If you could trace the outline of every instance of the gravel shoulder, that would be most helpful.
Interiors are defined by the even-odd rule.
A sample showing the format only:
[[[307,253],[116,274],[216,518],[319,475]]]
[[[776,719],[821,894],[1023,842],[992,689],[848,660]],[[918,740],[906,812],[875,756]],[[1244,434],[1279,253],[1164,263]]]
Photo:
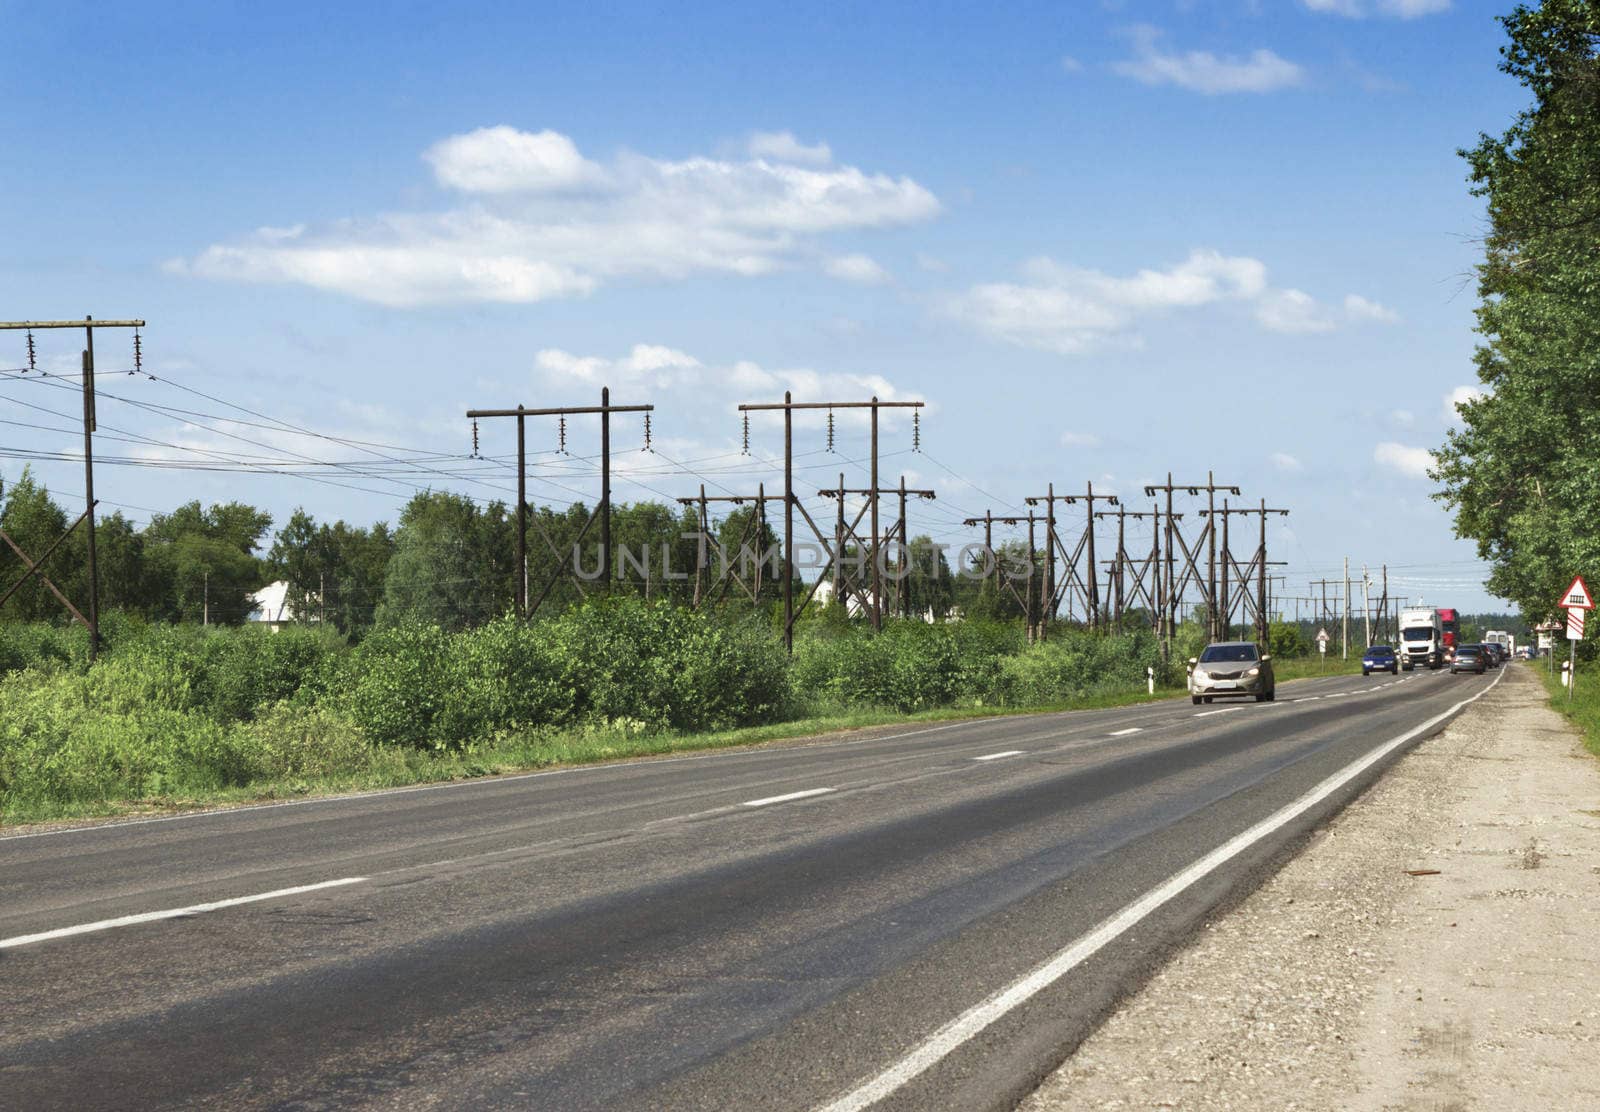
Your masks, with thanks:
[[[1600,1108],[1600,950],[1594,942],[1600,905],[1600,767],[1571,728],[1547,706],[1542,684],[1521,665],[1442,734],[1417,746],[1253,895],[1212,923],[1101,1025],[1021,1107],[1026,1112],[1092,1109],[1391,1110]]]

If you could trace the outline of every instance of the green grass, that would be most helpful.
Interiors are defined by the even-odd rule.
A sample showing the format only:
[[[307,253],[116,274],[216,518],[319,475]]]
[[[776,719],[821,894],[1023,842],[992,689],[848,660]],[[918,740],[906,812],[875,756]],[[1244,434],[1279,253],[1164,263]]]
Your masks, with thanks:
[[[1361,664],[1359,655],[1354,655],[1348,660],[1343,660],[1335,653],[1329,653],[1326,660],[1319,660],[1315,657],[1273,660],[1274,671],[1277,682],[1290,682],[1296,680],[1338,675],[1361,674]]]
[[[517,733],[459,751],[374,746],[358,766],[326,769],[317,775],[259,779],[244,786],[151,794],[136,799],[74,802],[40,800],[17,803],[3,816],[6,825],[101,817],[121,817],[306,798],[505,775],[598,763],[752,746],[898,726],[910,727],[967,720],[1114,708],[1183,697],[1182,687],[1158,687],[1153,695],[1139,689],[1087,695],[1070,701],[1026,708],[969,706],[935,709],[909,714],[889,709],[845,709],[767,725],[697,733],[644,731],[633,723]],[[1326,661],[1285,660],[1277,663],[1279,682],[1359,671],[1359,662]]]
[[[1585,748],[1600,757],[1600,664],[1580,664],[1577,684],[1570,698],[1566,688],[1561,684],[1560,659],[1553,675],[1549,672],[1547,659],[1530,662],[1547,689],[1552,708],[1570,720],[1582,731]]]
[[[647,732],[634,723],[517,734],[459,751],[377,746],[357,766],[325,769],[318,775],[255,780],[244,786],[162,793],[124,800],[71,801],[39,799],[14,802],[2,818],[7,825],[102,817],[128,817],[448,782],[613,761],[749,746],[894,726],[915,726],[956,721],[1121,707],[1183,696],[1182,689],[1158,687],[1153,696],[1144,690],[1092,694],[1066,703],[1024,708],[972,707],[936,709],[908,714],[889,709],[845,710],[768,725],[699,733]]]

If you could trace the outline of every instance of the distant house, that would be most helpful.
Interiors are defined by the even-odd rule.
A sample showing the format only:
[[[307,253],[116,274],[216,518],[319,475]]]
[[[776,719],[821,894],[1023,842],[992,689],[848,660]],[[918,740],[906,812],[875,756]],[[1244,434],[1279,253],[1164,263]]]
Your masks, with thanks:
[[[295,622],[296,617],[287,599],[289,584],[285,581],[276,581],[249,595],[253,607],[247,617],[247,622],[263,624],[276,633],[284,624]]]

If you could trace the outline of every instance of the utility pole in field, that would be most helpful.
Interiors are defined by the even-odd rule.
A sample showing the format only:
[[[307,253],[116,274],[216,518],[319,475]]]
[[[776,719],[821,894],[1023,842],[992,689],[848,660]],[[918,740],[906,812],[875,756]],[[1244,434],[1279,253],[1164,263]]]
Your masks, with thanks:
[[[985,548],[993,567],[992,573],[997,597],[1002,581],[1024,612],[1027,637],[1030,642],[1037,640],[1039,615],[1034,601],[1035,595],[1034,582],[1037,577],[1036,562],[1037,555],[1035,525],[1047,521],[1045,516],[1032,513],[1025,515],[993,516],[992,511],[986,510],[983,518],[968,518],[962,523],[968,527],[983,525],[985,529]],[[1009,577],[1002,579],[1000,572],[1000,561],[993,547],[993,524],[1018,525],[1028,524],[1028,561],[1029,573],[1025,581],[1023,596],[1019,596]],[[1043,595],[1042,584],[1039,594]]]
[[[146,323],[142,320],[97,320],[87,317],[80,321],[49,320],[0,322],[0,330],[25,330],[28,334],[29,371],[36,371],[32,331],[84,328],[86,345],[82,352],[83,435],[85,474],[85,511],[38,561],[31,560],[11,539],[0,532],[0,537],[17,553],[27,570],[22,579],[0,598],[0,605],[35,574],[89,632],[89,660],[94,663],[100,648],[100,635],[98,619],[99,588],[97,563],[93,453],[93,434],[96,430],[94,332],[98,328],[130,328],[135,330],[133,353],[135,370],[140,369],[142,357],[138,330]],[[86,543],[86,567],[88,583],[87,617],[78,611],[40,569],[48,556],[80,522],[87,522]]]
[[[1371,580],[1367,566],[1363,563],[1362,572],[1363,602],[1365,625],[1365,635],[1366,647],[1370,647],[1372,643],[1372,618],[1370,592]]]
[[[933,501],[937,496],[935,490],[907,488],[902,474],[898,487],[880,488],[876,490],[865,488],[849,488],[841,487],[817,491],[820,497],[838,500],[842,517],[845,498],[851,496],[874,498],[881,495],[893,495],[899,498],[899,517],[889,531],[889,537],[897,539],[902,549],[903,566],[899,568],[901,574],[896,587],[897,609],[902,617],[909,616],[909,582],[910,540],[907,525],[907,501],[910,496]],[[878,550],[878,544],[875,540],[871,547],[875,554]]]
[[[1184,491],[1195,498],[1204,490],[1208,499],[1208,510],[1215,511],[1215,494],[1225,492],[1237,496],[1241,492],[1239,486],[1216,483],[1213,472],[1208,472],[1207,483],[1174,483],[1170,471],[1165,484],[1149,484],[1144,487],[1145,495],[1153,497],[1158,493],[1166,493],[1166,527],[1163,658],[1170,659],[1170,646],[1177,622],[1177,611],[1184,587],[1190,579],[1198,582],[1205,593],[1208,613],[1208,637],[1214,641],[1218,626],[1217,609],[1214,519],[1208,516],[1205,537],[1210,555],[1208,574],[1202,578],[1198,569],[1195,553],[1174,526],[1172,499],[1175,491]],[[1175,547],[1182,544],[1186,565],[1184,581],[1179,582],[1176,572]]]
[[[1351,600],[1351,584],[1349,572],[1349,559],[1347,555],[1344,559],[1344,615],[1342,629],[1342,658],[1348,660],[1349,634],[1349,612]]]
[[[870,498],[872,551],[872,620],[875,631],[882,628],[882,581],[878,546],[880,535],[879,494],[879,417],[881,409],[904,408],[919,410],[926,404],[920,401],[881,401],[875,396],[864,402],[829,402],[795,403],[787,390],[782,403],[742,404],[737,408],[745,415],[745,439],[748,448],[748,416],[750,412],[782,411],[784,415],[785,529],[784,569],[785,647],[792,652],[795,615],[793,592],[794,569],[793,554],[793,512],[799,503],[793,489],[793,413],[800,410],[868,409],[870,413]]]
[[[514,578],[515,603],[519,617],[526,618],[536,610],[562,575],[563,557],[546,535],[546,541],[557,558],[557,569],[537,599],[528,603],[527,518],[525,418],[555,416],[560,418],[564,446],[566,417],[596,414],[601,418],[601,500],[574,542],[575,549],[598,516],[601,526],[601,576],[606,590],[610,590],[615,572],[612,556],[611,533],[611,482],[610,420],[613,413],[651,413],[653,405],[611,405],[609,389],[602,387],[600,406],[556,407],[530,409],[520,405],[510,409],[469,409],[465,415],[474,421],[474,444],[476,449],[476,421],[481,418],[515,417],[517,421],[517,446],[518,462],[516,574]],[[645,445],[648,450],[650,437],[649,416],[645,417]]]

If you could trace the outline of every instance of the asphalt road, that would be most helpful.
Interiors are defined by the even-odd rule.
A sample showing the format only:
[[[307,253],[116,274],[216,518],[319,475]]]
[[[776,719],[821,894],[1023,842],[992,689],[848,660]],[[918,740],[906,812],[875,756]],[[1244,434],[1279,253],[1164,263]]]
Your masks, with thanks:
[[[1247,891],[1318,822],[1381,773],[1392,752],[1339,786],[1328,779],[1391,741],[1442,729],[1440,717],[1499,678],[1419,672],[1401,677],[1335,677],[1281,686],[1277,703],[1192,706],[1186,698],[1121,709],[907,728],[868,738],[781,746],[0,838],[0,1107],[10,1109],[188,1107],[824,1108],[1009,1108],[1210,912]],[[176,915],[172,911],[321,885],[328,886]]]

